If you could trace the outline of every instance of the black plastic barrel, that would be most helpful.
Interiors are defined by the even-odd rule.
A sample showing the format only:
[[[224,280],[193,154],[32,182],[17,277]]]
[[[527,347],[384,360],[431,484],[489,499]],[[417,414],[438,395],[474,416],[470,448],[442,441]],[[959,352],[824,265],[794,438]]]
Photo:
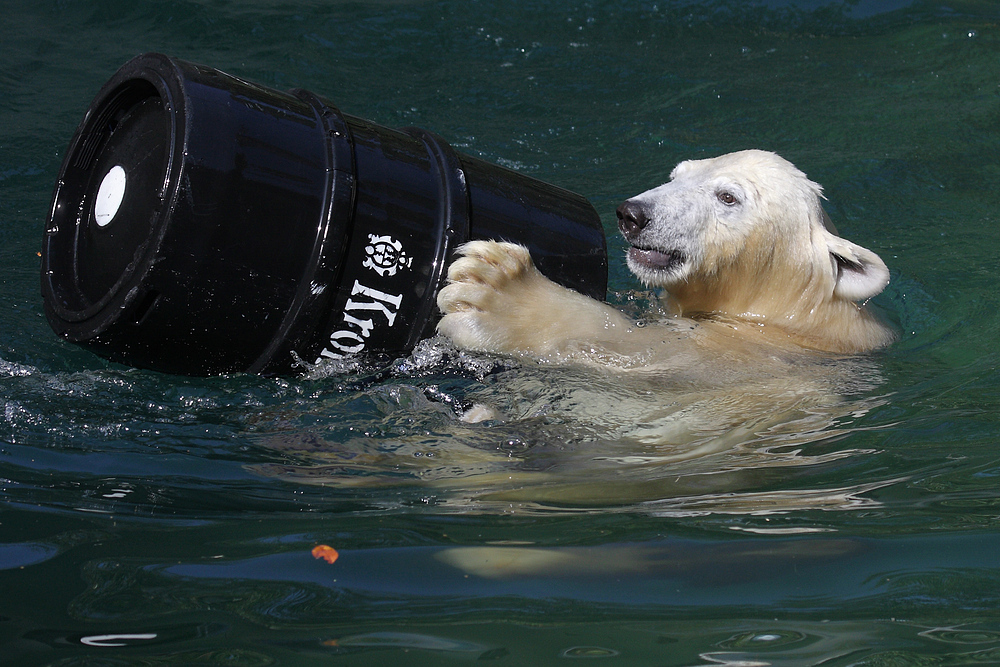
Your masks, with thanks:
[[[432,330],[438,316],[435,300],[456,246],[469,239],[502,239],[526,244],[539,269],[553,280],[601,300],[605,297],[607,274],[605,239],[598,215],[584,197],[455,151],[435,134],[419,129],[394,130],[342,113],[326,100],[304,90],[282,92],[160,54],[145,54],[126,63],[101,89],[69,145],[59,174],[42,248],[42,290],[47,318],[56,333],[113,361],[172,373],[198,375],[238,372],[281,374],[294,371],[296,356],[308,362],[367,353],[404,354]]]

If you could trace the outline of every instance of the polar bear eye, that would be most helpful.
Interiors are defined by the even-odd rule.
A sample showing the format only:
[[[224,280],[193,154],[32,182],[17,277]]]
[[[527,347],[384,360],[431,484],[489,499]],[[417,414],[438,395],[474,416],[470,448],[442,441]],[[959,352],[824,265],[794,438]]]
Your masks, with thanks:
[[[720,202],[727,206],[732,206],[740,202],[735,195],[728,191],[721,191],[717,193],[717,197]]]

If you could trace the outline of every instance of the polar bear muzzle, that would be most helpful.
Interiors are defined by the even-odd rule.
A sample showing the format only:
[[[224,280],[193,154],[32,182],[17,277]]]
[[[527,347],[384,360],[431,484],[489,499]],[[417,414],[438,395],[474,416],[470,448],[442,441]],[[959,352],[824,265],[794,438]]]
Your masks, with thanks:
[[[681,266],[686,260],[686,256],[678,250],[664,251],[653,249],[648,249],[633,245],[628,251],[627,260],[634,271],[640,267],[647,268],[651,270],[666,272],[671,271]]]
[[[650,219],[646,212],[645,207],[641,204],[632,200],[628,200],[617,207],[616,211],[619,229],[623,235],[631,244],[648,223]]]
[[[631,198],[616,209],[619,229],[625,239],[630,245],[627,257],[629,268],[645,282],[661,282],[667,275],[678,272],[688,260],[687,254],[678,249],[655,248],[638,241],[641,233],[652,219],[645,205]],[[653,278],[654,271],[657,277]]]

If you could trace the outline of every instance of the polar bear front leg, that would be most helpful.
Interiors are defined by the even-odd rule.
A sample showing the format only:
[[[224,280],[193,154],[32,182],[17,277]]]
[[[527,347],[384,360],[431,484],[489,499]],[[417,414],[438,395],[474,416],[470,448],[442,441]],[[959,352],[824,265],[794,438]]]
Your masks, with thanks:
[[[619,312],[607,305],[561,286],[544,277],[535,267],[527,249],[517,244],[493,241],[473,241],[459,248],[460,257],[448,268],[448,283],[439,293],[437,301],[444,316],[438,325],[438,331],[452,339],[458,347],[487,352],[536,356],[558,356],[579,351],[591,343],[597,344],[619,334],[631,324]]]

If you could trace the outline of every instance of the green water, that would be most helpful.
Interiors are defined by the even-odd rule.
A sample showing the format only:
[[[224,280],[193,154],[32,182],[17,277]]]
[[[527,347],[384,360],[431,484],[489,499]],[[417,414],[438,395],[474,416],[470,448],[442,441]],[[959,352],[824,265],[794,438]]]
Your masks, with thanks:
[[[1000,205],[1000,8],[990,1],[728,2],[236,2],[7,0],[0,34],[0,663],[15,665],[436,665],[469,663],[691,665],[947,665],[1000,663],[1000,430],[998,209]],[[301,86],[332,99],[343,111],[388,125],[430,128],[460,149],[584,194],[595,204],[608,230],[617,298],[639,287],[623,269],[613,210],[621,200],[662,182],[676,161],[753,147],[778,151],[826,187],[827,209],[843,235],[879,253],[892,270],[892,284],[874,302],[901,331],[897,345],[857,364],[847,410],[825,415],[653,466],[598,460],[630,453],[615,434],[615,410],[596,416],[574,400],[628,402],[640,396],[569,370],[510,367],[490,359],[408,359],[391,366],[291,378],[180,378],[114,366],[55,338],[42,315],[37,256],[51,192],[65,146],[98,88],[128,57],[157,50],[283,89]],[[427,389],[465,400],[491,399],[517,412],[503,423],[464,427]],[[509,484],[476,485],[467,476],[481,469],[514,477]],[[331,544],[341,555],[332,565],[309,555],[315,544]]]

